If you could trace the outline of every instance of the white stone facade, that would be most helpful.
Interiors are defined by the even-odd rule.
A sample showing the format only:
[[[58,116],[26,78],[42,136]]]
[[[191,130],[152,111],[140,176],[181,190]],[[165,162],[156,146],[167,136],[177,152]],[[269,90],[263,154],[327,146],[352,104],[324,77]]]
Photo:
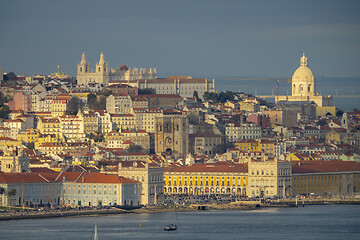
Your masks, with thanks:
[[[96,66],[95,70],[90,70],[90,64],[86,60],[85,53],[83,53],[81,62],[78,64],[77,71],[77,81],[78,85],[82,85],[90,83],[97,83],[107,85],[110,81],[127,80],[148,79],[152,79],[156,78],[156,69],[152,69],[151,67],[149,71],[143,68],[137,69],[139,68],[130,69],[124,65],[116,69],[110,69],[108,63],[104,59],[104,55],[102,52],[100,55],[100,59]]]

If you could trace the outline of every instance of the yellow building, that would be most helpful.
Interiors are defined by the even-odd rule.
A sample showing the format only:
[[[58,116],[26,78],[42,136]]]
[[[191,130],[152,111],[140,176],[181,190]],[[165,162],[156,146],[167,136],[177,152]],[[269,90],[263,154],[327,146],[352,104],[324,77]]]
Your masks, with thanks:
[[[260,139],[254,140],[256,139],[251,139],[249,140],[241,140],[237,142],[235,142],[235,148],[239,149],[240,151],[244,151],[255,152],[253,151],[260,152],[264,152],[266,156],[273,158],[275,154],[275,149],[274,142],[270,140],[266,139]]]
[[[228,195],[247,195],[248,178],[247,175],[248,168],[247,164],[232,164],[225,162],[218,162],[214,164],[196,164],[189,166],[177,166],[165,167],[164,171],[165,179],[165,184],[164,193],[169,195],[174,194],[203,195],[215,194]]]
[[[8,147],[12,147],[16,146],[18,147],[22,146],[22,142],[18,140],[13,139],[8,137],[0,137],[0,149],[3,150],[7,148]]]
[[[298,152],[293,152],[295,153],[292,153],[286,156],[286,160],[289,161],[293,161],[297,162],[302,161],[308,161],[313,160],[309,154],[302,153]]]
[[[336,114],[336,107],[326,106],[328,107],[321,107],[317,106],[316,109],[316,117],[327,117],[325,116],[329,113],[333,116],[337,115]]]
[[[304,195],[313,194],[317,195],[332,194],[332,195],[358,193],[360,190],[360,163],[337,160],[330,161],[310,161],[293,163],[292,170],[292,195]]]
[[[34,144],[35,149],[39,148],[37,147],[45,143],[54,143],[59,141],[60,140],[59,137],[54,134],[40,134],[37,138],[35,142],[35,146]]]
[[[36,141],[38,136],[41,134],[40,130],[36,129],[34,129],[30,128],[23,132],[20,132],[17,136],[17,140],[21,141],[25,143],[29,143],[34,142]]]
[[[55,118],[46,118],[40,117],[38,123],[38,128],[42,134],[54,134],[58,137],[62,136],[61,135],[61,125],[59,119]]]

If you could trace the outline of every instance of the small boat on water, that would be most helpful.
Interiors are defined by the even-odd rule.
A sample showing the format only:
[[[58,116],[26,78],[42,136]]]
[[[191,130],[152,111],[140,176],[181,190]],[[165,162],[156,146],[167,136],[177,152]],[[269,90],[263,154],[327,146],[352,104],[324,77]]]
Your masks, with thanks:
[[[175,224],[171,224],[165,227],[164,228],[165,231],[173,231],[177,230],[177,226]]]

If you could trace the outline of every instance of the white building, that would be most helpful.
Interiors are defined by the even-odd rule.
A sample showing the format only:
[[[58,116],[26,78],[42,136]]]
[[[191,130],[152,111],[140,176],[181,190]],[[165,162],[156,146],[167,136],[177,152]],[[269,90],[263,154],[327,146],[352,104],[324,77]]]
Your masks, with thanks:
[[[226,124],[225,130],[225,134],[229,142],[235,142],[241,140],[253,139],[257,139],[261,138],[261,127],[260,127],[254,123],[253,123],[230,122]]]
[[[132,101],[130,96],[128,95],[122,95],[115,94],[108,96],[106,99],[106,111],[110,113],[130,113],[132,110]]]
[[[62,135],[66,140],[71,141],[77,141],[81,140],[85,138],[84,128],[84,124],[82,120],[77,116],[71,115],[63,115],[58,117],[58,118],[60,122],[60,126]]]
[[[333,98],[332,96],[323,96],[319,95],[316,91],[316,84],[315,77],[313,73],[308,66],[307,59],[304,53],[300,60],[300,65],[294,73],[292,77],[292,96],[278,96],[275,98],[275,102],[282,101],[312,101],[316,103],[319,107],[326,106],[332,106],[332,102]]]
[[[105,62],[103,53],[100,54],[100,59],[96,66],[95,71],[90,69],[90,64],[86,62],[85,53],[83,53],[81,62],[78,65],[77,72],[77,81],[78,85],[82,85],[90,83],[97,83],[107,85],[110,81],[125,80],[148,79],[152,79],[156,78],[156,69],[151,69],[151,67],[149,71],[143,68],[138,69],[138,68],[131,69],[124,65],[116,69],[110,69],[108,63]]]
[[[285,197],[290,195],[292,190],[291,188],[292,184],[291,182],[292,168],[291,161],[279,161],[275,158],[276,159],[271,159],[255,161],[254,160],[248,163],[248,178],[249,184],[248,188],[247,195],[253,197],[259,196],[260,197],[272,197],[276,196],[281,197]]]
[[[18,174],[0,172],[0,187],[4,188],[5,194],[0,195],[0,205],[5,206],[27,206],[31,207],[46,206],[52,207],[61,206],[100,206],[123,205],[136,206],[141,205],[141,184],[137,181],[113,174],[109,175],[103,173],[81,172],[42,173],[16,173]]]
[[[156,94],[179,94],[181,97],[186,98],[193,97],[195,91],[197,92],[199,97],[202,98],[205,92],[215,92],[215,87],[214,89],[215,82],[213,78],[213,80],[209,80],[205,78],[193,78],[190,76],[169,76],[168,78],[146,79],[145,78],[132,81],[129,80],[117,81],[119,83],[125,84],[142,89],[148,89],[148,88],[156,90]]]

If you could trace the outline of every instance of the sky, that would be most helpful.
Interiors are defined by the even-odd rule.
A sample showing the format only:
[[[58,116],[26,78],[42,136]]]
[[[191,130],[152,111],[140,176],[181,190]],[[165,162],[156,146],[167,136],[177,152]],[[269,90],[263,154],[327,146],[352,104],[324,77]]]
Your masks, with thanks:
[[[360,77],[360,1],[334,1],[330,0],[322,1],[305,0],[293,1],[246,0],[242,1],[213,0],[154,0],[100,1],[64,0],[58,1],[42,0],[23,1],[15,0],[1,0],[0,5],[0,64],[5,72],[14,72],[19,75],[49,74],[57,71],[58,64],[61,71],[76,77],[77,65],[81,59],[81,53],[85,52],[87,60],[93,69],[102,51],[110,67],[114,69],[124,64],[132,68],[156,68],[158,77],[165,77],[169,75],[189,75],[196,77],[236,76],[241,77],[290,77],[299,65],[303,51],[308,58],[308,64],[316,76],[325,77]]]

